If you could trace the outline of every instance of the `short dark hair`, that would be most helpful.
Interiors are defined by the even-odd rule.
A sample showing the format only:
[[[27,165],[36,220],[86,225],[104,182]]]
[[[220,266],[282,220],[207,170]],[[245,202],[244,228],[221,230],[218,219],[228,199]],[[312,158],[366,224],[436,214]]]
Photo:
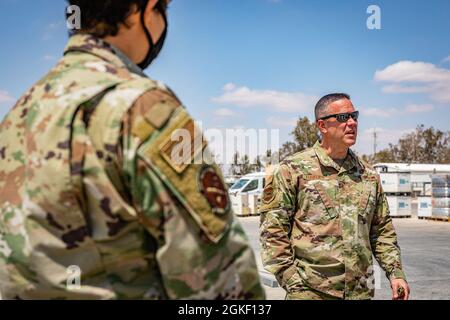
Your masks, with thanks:
[[[81,30],[74,30],[74,33],[87,33],[98,37],[115,36],[118,34],[120,26],[126,24],[126,21],[130,15],[137,11],[144,11],[149,0],[68,0],[68,4],[78,6],[81,11]],[[167,5],[168,0],[159,0],[164,1],[164,5]]]
[[[342,99],[346,99],[350,100],[351,99],[350,95],[349,95],[345,93],[333,93],[325,96],[321,98],[315,107],[315,113],[316,121],[320,119],[322,117],[326,116],[327,109],[328,105],[334,102]]]

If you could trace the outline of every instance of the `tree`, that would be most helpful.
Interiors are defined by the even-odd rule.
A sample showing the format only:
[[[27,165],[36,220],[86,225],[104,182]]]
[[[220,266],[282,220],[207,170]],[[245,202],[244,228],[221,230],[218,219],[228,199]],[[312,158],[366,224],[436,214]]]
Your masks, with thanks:
[[[280,161],[284,160],[287,157],[294,154],[314,146],[318,139],[319,135],[319,131],[314,122],[310,122],[307,117],[301,117],[297,122],[296,126],[291,134],[294,138],[294,141],[290,141],[283,144],[279,151],[279,157]]]
[[[372,163],[388,162],[403,163],[424,163],[437,164],[450,163],[450,131],[445,132],[437,130],[433,127],[427,128],[423,125],[419,125],[415,131],[402,137],[397,144],[389,144],[389,147],[377,153],[372,159]]]
[[[236,152],[233,157],[233,163],[231,165],[231,169],[230,167],[231,174],[235,176],[240,174],[239,161],[239,154],[240,153]]]
[[[391,150],[389,149],[385,149],[378,152],[375,156],[369,156],[368,158],[370,163],[391,163],[396,162],[393,154]]]
[[[282,161],[287,158],[287,157],[303,150],[294,142],[289,141],[289,142],[284,143],[280,149],[279,152],[280,161]]]
[[[255,160],[255,164],[253,166],[253,170],[257,172],[263,171],[262,170],[264,167],[263,163],[261,162],[261,158],[262,157],[258,156],[257,157]]]
[[[254,164],[250,163],[250,160],[248,155],[244,155],[241,157],[238,152],[236,152],[233,157],[233,162],[231,166],[231,173],[232,175],[241,176],[257,171],[261,171],[262,167],[262,164],[258,156],[256,160],[255,158],[255,162]]]
[[[314,146],[318,139],[319,135],[319,131],[315,123],[316,122],[310,122],[307,117],[303,117],[298,120],[295,128],[293,132],[291,133],[294,137],[294,141],[296,145],[298,151],[302,151],[306,149]]]

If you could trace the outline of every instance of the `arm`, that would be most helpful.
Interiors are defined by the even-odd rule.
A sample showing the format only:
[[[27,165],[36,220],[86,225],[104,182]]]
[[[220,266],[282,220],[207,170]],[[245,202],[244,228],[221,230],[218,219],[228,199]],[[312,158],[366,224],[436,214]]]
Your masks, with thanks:
[[[386,196],[380,192],[378,197],[375,215],[371,225],[370,240],[373,252],[379,264],[386,271],[386,276],[390,279],[394,279],[398,278],[402,279],[406,279],[406,278],[402,270],[401,255],[397,240],[397,236],[390,216],[389,215],[389,210]]]
[[[387,278],[390,280],[393,293],[393,298],[396,299],[400,296],[407,300],[409,296],[409,288],[406,282],[406,277],[403,271],[401,260],[401,252],[398,244],[397,237],[389,212],[388,202],[381,188],[381,183],[379,180],[378,187],[378,195],[375,214],[371,227],[370,236],[370,240],[373,253],[379,264],[386,273]],[[403,293],[399,294],[398,289],[403,288]]]
[[[245,233],[233,214],[219,168],[215,165],[207,166],[188,163],[179,163],[171,158],[171,151],[176,150],[177,145],[173,143],[171,137],[179,128],[192,133],[192,119],[173,97],[165,95],[162,99],[154,99],[158,92],[153,92],[142,98],[136,104],[130,125],[131,130],[129,134],[131,141],[140,141],[136,144],[132,142],[124,144],[124,160],[126,155],[135,154],[134,158],[124,163],[130,177],[130,188],[135,206],[138,210],[141,221],[149,233],[157,242],[156,258],[165,291],[169,299],[264,299],[264,293],[259,277],[253,252],[250,247]]]
[[[264,266],[267,270],[275,275],[280,285],[288,292],[302,284],[303,281],[297,271],[294,261],[294,253],[291,246],[290,237],[292,226],[292,221],[296,206],[296,188],[289,167],[285,164],[281,164],[273,172],[269,172],[266,177],[266,184],[263,196],[263,205],[261,209],[260,243],[262,251],[261,254]]]

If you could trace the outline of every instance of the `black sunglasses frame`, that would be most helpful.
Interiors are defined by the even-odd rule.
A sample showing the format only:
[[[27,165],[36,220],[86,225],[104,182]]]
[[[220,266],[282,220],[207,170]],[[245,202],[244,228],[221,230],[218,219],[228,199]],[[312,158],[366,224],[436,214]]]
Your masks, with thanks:
[[[326,120],[332,118],[336,118],[337,121],[341,123],[343,123],[347,122],[350,118],[351,117],[354,121],[358,121],[359,115],[359,111],[355,111],[355,112],[348,113],[344,113],[329,115],[318,119],[321,120]]]

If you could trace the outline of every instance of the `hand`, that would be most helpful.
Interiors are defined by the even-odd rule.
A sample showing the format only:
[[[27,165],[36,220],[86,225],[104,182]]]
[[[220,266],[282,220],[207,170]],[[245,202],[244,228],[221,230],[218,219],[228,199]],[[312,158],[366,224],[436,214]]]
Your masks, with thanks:
[[[392,280],[391,281],[391,285],[393,296],[393,300],[409,300],[410,293],[410,289],[409,286],[405,280],[401,279],[394,279]]]

